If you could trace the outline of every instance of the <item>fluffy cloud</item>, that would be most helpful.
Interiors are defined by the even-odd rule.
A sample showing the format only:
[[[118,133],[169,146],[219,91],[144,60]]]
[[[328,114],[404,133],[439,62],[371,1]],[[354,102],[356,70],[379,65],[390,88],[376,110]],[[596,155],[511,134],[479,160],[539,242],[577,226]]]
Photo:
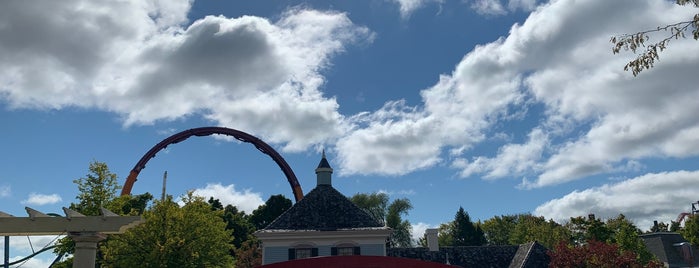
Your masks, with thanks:
[[[549,141],[545,133],[540,129],[534,129],[529,135],[529,140],[523,144],[508,144],[500,148],[497,156],[493,158],[482,157],[476,157],[471,163],[466,159],[457,159],[453,162],[453,166],[462,170],[461,177],[468,177],[474,174],[482,173],[486,179],[496,179],[514,175],[515,174],[523,174],[538,169],[537,165]]]
[[[471,3],[471,8],[479,14],[483,15],[492,16],[505,15],[509,12],[514,12],[519,10],[526,11],[533,11],[537,4],[537,0],[511,0],[507,1],[495,0],[473,0]]]
[[[251,192],[249,188],[241,192],[236,190],[234,185],[232,184],[225,186],[219,183],[207,184],[206,187],[195,189],[193,193],[197,196],[201,196],[207,199],[211,197],[217,198],[225,206],[229,204],[235,206],[240,210],[244,211],[249,214],[250,213],[264,203],[260,193]]]
[[[675,172],[652,173],[615,183],[580,191],[575,191],[560,198],[548,201],[535,209],[534,214],[554,219],[559,222],[566,222],[572,217],[593,213],[597,216],[605,219],[616,217],[620,212],[636,223],[639,228],[644,229],[651,228],[653,219],[668,223],[676,218],[680,213],[689,211],[691,202],[696,202],[699,189],[699,171],[677,171]]]
[[[29,2],[6,3],[0,12],[0,36],[13,36],[0,41],[0,96],[13,108],[60,108],[71,106],[103,109],[123,115],[124,124],[149,124],[159,120],[170,120],[198,113],[216,122],[259,135],[273,142],[283,144],[285,150],[300,151],[311,145],[327,142],[346,130],[335,99],[324,97],[318,88],[325,82],[320,72],[327,67],[332,56],[343,51],[345,45],[355,42],[371,42],[373,35],[368,29],[354,25],[345,14],[301,9],[290,9],[273,22],[264,18],[248,16],[232,18],[210,16],[190,23],[185,20],[191,1],[121,1],[106,5],[80,0],[73,0],[69,3],[36,5]],[[329,130],[325,132],[310,131],[321,128]]]
[[[432,228],[436,228],[439,226],[434,226],[423,222],[419,222],[416,224],[411,224],[411,228],[412,228],[411,234],[412,240],[416,243],[421,239],[424,237],[424,232],[425,234],[426,229]]]
[[[27,199],[23,200],[21,204],[32,205],[36,205],[38,206],[50,204],[54,204],[58,203],[62,201],[62,198],[57,194],[52,194],[48,195],[35,193],[30,193]]]
[[[390,0],[393,2],[397,3],[399,6],[399,10],[402,18],[407,18],[416,10],[430,3],[436,3],[440,4],[444,2],[444,0]]]
[[[437,84],[422,91],[423,105],[408,107],[400,101],[389,102],[380,110],[351,117],[356,128],[337,142],[338,153],[344,174],[377,174],[400,175],[448,161],[465,177],[481,175],[488,179],[526,177],[522,185],[526,188],[541,187],[563,183],[598,174],[613,173],[631,166],[643,166],[644,160],[660,157],[693,157],[699,152],[699,141],[694,138],[699,130],[699,104],[698,77],[692,73],[699,60],[699,48],[694,40],[673,40],[670,48],[661,55],[662,60],[652,69],[636,77],[621,69],[633,54],[612,55],[609,37],[615,34],[647,29],[692,17],[695,10],[658,0],[640,3],[633,1],[555,1],[539,6],[522,25],[514,25],[506,37],[477,47],[462,59],[451,74],[441,76]],[[523,118],[538,118],[524,143],[501,144],[495,156],[473,155],[470,149],[500,132],[498,126]],[[541,114],[528,114],[528,105],[539,105],[544,108]]]
[[[471,8],[475,10],[478,13],[484,15],[503,15],[508,13],[505,8],[499,0],[474,0],[472,4],[471,3]]]

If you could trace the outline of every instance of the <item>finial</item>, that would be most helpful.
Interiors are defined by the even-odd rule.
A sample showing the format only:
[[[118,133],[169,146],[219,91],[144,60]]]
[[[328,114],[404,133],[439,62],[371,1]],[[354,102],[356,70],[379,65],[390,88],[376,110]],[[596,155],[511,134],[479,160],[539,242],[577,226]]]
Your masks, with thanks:
[[[322,158],[326,158],[325,151],[326,150],[322,149]]]

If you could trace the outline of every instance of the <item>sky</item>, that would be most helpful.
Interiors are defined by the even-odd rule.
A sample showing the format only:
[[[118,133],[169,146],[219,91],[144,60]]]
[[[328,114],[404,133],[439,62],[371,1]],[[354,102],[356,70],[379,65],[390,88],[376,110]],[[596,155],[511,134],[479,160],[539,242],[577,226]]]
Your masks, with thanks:
[[[1,1],[0,6],[0,172],[0,211],[25,217],[24,206],[56,214],[76,200],[77,188],[73,180],[86,176],[90,161],[106,162],[122,186],[130,170],[148,150],[170,135],[195,127],[222,126],[250,133],[274,147],[292,167],[305,194],[316,186],[314,170],[324,149],[333,168],[333,186],[344,194],[383,192],[393,198],[408,198],[414,206],[406,217],[413,225],[414,236],[453,218],[460,206],[476,221],[509,214],[529,213],[564,223],[571,217],[593,214],[605,220],[622,213],[646,231],[654,220],[670,222],[699,199],[699,75],[699,44],[691,39],[672,40],[655,67],[636,76],[622,69],[635,54],[628,50],[614,56],[610,37],[691,19],[698,9],[678,6],[667,0],[551,0],[482,0],[240,1],[203,0],[87,1]],[[292,189],[275,162],[252,145],[221,136],[193,137],[160,151],[141,172],[131,193],[161,195],[163,173],[167,170],[167,195],[180,196],[190,190],[251,212],[271,195],[282,194],[293,200]],[[14,261],[51,242],[55,236],[41,237],[12,237],[10,256]],[[22,267],[45,267],[54,257],[44,253]],[[651,42],[663,36],[650,34]]]

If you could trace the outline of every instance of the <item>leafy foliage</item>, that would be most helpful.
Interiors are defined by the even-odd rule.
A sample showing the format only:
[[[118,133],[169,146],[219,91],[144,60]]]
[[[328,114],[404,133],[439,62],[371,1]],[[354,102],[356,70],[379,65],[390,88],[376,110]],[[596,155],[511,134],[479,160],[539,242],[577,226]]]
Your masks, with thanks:
[[[693,216],[688,216],[685,220],[684,228],[681,229],[680,234],[689,242],[693,245],[699,245],[699,215],[691,215]]]
[[[368,194],[362,193],[358,193],[349,198],[353,203],[364,210],[372,216],[376,220],[381,224],[386,225],[386,221],[385,217],[387,213],[389,198],[387,194],[383,193],[374,193]]]
[[[645,265],[655,260],[655,256],[649,252],[643,241],[639,236],[643,232],[638,228],[622,214],[621,214],[614,218],[607,220],[607,229],[611,231],[611,236],[608,242],[613,243],[619,246],[620,250],[625,251],[632,252],[637,255],[637,259],[640,263]]]
[[[180,207],[172,201],[170,195],[165,201],[156,201],[152,208],[143,215],[147,222],[128,230],[123,234],[114,236],[101,247],[107,265],[114,267],[230,267],[234,261],[229,251],[233,249],[229,242],[231,238],[231,233],[225,229],[225,222],[221,220],[220,211],[213,211],[210,205],[200,197],[193,196],[191,192],[183,198],[184,206]]]
[[[264,228],[268,225],[275,219],[287,210],[292,206],[291,200],[280,194],[270,196],[266,202],[255,210],[252,213],[249,220],[258,230]]]
[[[485,244],[485,239],[484,234],[482,230],[479,232],[480,227],[477,228],[471,220],[467,212],[461,206],[456,214],[451,231],[452,241],[452,246],[479,246]]]
[[[516,245],[536,241],[548,248],[552,248],[560,241],[570,241],[571,233],[568,229],[552,220],[546,221],[545,217],[538,217],[528,214],[520,214],[517,219],[517,224],[510,237],[509,244]]]
[[[132,213],[132,209],[143,211],[148,201],[152,196],[148,193],[134,197],[128,196],[116,199],[117,192],[120,188],[117,183],[117,175],[109,170],[107,164],[103,162],[94,161],[89,164],[88,172],[85,177],[73,180],[73,182],[77,185],[79,193],[76,197],[78,203],[71,203],[69,207],[73,210],[88,216],[99,216],[101,208],[107,208],[116,213],[124,215]],[[59,240],[58,245],[53,252],[61,256],[74,253],[75,247],[74,241],[67,236]],[[72,267],[72,257],[57,264],[56,267]],[[98,252],[97,263],[101,261],[100,255]]]
[[[239,248],[235,249],[236,262],[235,263],[237,268],[249,268],[258,267],[262,265],[262,251],[259,242],[253,239],[244,242]]]
[[[89,172],[85,178],[80,178],[73,181],[78,187],[79,194],[76,197],[78,204],[72,203],[70,206],[71,209],[88,216],[96,216],[100,215],[100,208],[107,207],[107,203],[114,199],[116,196],[117,190],[121,188],[117,183],[117,175],[110,171],[106,163],[94,161],[89,164]]]
[[[387,194],[383,193],[374,193],[370,194],[358,193],[350,198],[353,203],[368,213],[378,221],[393,230],[390,239],[391,246],[398,247],[412,247],[412,239],[411,235],[412,227],[409,221],[402,218],[407,215],[409,210],[412,209],[412,205],[408,199],[403,198],[394,200],[389,205],[389,198]]]
[[[696,13],[691,20],[684,21],[664,26],[660,26],[655,29],[648,30],[630,34],[624,34],[612,37],[610,42],[614,44],[612,50],[614,54],[620,53],[621,49],[630,50],[634,53],[640,50],[643,50],[637,57],[626,64],[624,68],[625,71],[631,70],[632,74],[635,76],[645,69],[649,69],[653,67],[656,60],[659,60],[659,53],[665,50],[672,39],[685,38],[685,33],[690,31],[695,40],[699,40],[699,13]],[[659,41],[654,43],[647,43],[650,39],[649,34],[662,31],[670,33]],[[676,4],[683,5],[692,4],[696,7],[699,7],[699,0],[676,0]]]
[[[612,234],[612,231],[608,229],[604,222],[598,219],[591,213],[587,218],[581,216],[577,217],[571,218],[569,223],[567,225],[568,229],[570,229],[572,233],[574,243],[579,245],[591,240],[602,241],[608,241]]]
[[[634,267],[659,268],[664,266],[658,262],[651,262],[644,264],[640,263],[633,252],[629,251],[624,251],[614,244],[610,244],[594,240],[590,240],[586,244],[574,246],[563,242],[558,243],[554,250],[547,252],[551,258],[550,267],[574,267],[607,268],[630,267]]]

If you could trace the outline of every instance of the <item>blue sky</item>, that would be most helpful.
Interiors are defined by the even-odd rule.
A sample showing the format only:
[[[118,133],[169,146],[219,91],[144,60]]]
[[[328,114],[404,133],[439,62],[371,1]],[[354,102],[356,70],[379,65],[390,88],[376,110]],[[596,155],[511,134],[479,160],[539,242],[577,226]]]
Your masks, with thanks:
[[[559,221],[593,212],[604,219],[623,213],[647,230],[654,219],[669,222],[699,199],[699,156],[699,76],[699,47],[694,40],[673,40],[655,68],[634,77],[622,68],[634,53],[611,54],[610,37],[689,19],[698,10],[663,0],[634,1],[436,0],[306,1],[127,1],[105,3],[74,1],[7,1],[0,3],[0,120],[3,132],[0,142],[0,211],[23,217],[25,205],[46,212],[58,212],[75,200],[77,189],[72,180],[85,176],[91,160],[106,162],[122,184],[132,167],[151,147],[172,134],[194,127],[222,126],[245,131],[273,145],[289,163],[306,193],[315,186],[314,170],[324,148],[335,171],[333,185],[346,195],[384,191],[394,198],[409,198],[415,207],[407,217],[417,232],[450,220],[461,205],[477,221],[504,214],[531,213]],[[167,193],[178,196],[189,190],[216,196],[249,212],[273,194],[293,195],[277,164],[251,146],[220,137],[193,137],[161,151],[140,174],[132,192],[160,194],[163,171],[168,171]],[[26,238],[14,237],[12,259],[31,253]],[[31,267],[44,267],[49,255],[26,264]],[[36,237],[34,247],[54,237]]]

